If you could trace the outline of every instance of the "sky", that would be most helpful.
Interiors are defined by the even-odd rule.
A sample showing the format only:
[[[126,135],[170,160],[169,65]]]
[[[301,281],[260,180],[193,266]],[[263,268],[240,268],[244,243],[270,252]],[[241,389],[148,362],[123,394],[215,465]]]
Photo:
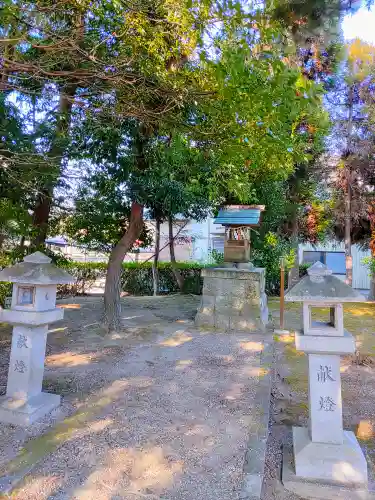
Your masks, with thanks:
[[[357,11],[354,15],[349,15],[344,18],[342,26],[345,39],[348,40],[358,37],[367,42],[375,44],[375,7],[374,5],[370,11],[366,8],[362,8]]]

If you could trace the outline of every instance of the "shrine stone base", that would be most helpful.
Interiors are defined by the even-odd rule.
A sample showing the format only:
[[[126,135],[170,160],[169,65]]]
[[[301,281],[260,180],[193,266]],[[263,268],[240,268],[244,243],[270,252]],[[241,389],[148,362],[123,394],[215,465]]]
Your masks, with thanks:
[[[264,331],[268,322],[268,316],[267,297],[265,293],[265,269],[252,267],[250,263],[247,268],[243,265],[239,268],[235,267],[209,268],[202,271],[204,282],[201,303],[195,319],[196,325],[200,327],[209,327],[226,331]]]
[[[284,446],[282,480],[285,488],[293,492],[302,498],[315,500],[375,500],[375,493],[368,490],[368,476],[366,460],[353,432],[344,431],[344,441],[342,445],[311,442],[307,428],[293,427],[293,449],[289,445]]]
[[[59,395],[41,392],[37,395],[30,398],[26,401],[21,399],[13,399],[7,396],[0,397],[0,422],[7,423],[18,425],[29,425],[60,405],[61,399]]]

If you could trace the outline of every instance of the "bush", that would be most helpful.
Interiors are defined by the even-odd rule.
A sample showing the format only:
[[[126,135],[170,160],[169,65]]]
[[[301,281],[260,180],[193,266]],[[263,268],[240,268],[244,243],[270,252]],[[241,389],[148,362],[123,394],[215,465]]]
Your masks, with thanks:
[[[308,269],[311,265],[311,263],[303,263],[299,265],[299,277],[301,278],[306,275],[307,275],[307,271]]]
[[[133,295],[152,295],[153,291],[153,286],[152,263],[148,262],[146,263],[124,263],[121,281],[122,290]],[[202,265],[197,263],[185,263],[179,262],[177,266],[185,281],[184,286],[184,293],[201,294],[203,284],[201,274]],[[172,270],[171,262],[161,262],[158,264],[159,276],[159,293],[176,293],[180,291]]]
[[[366,258],[362,259],[362,263],[367,267],[369,271],[369,275],[373,278],[375,278],[375,258],[373,257],[364,257]]]
[[[67,270],[76,279],[76,283],[71,285],[58,285],[58,293],[60,297],[76,295],[84,295],[94,284],[98,280],[105,279],[107,267],[106,263],[67,262],[60,266]],[[152,263],[131,263],[123,263],[123,269],[121,279],[121,290],[132,295],[152,295],[153,291],[153,284]],[[195,263],[177,263],[178,268],[185,280],[184,293],[200,294],[202,289],[202,280],[200,276],[203,265]],[[179,292],[179,288],[174,276],[171,264],[168,262],[161,262],[158,264],[159,276],[159,293],[169,294]]]
[[[285,259],[285,279],[287,282],[288,270],[293,265],[295,253],[290,242],[282,239],[274,233],[268,232],[263,241],[256,241],[252,250],[252,259],[254,264],[258,267],[262,267],[266,269],[266,280],[265,289],[267,296],[280,296],[280,261],[282,257]]]
[[[12,287],[11,283],[5,282],[0,282],[0,304],[3,308],[5,305],[5,301],[6,297],[10,296],[12,292]],[[11,259],[8,254],[3,253],[1,254],[0,255],[0,270],[10,265],[11,263]]]
[[[99,279],[105,279],[107,263],[92,263],[70,262],[61,266],[74,276],[77,281],[74,285],[58,285],[59,296],[84,295],[94,284]],[[153,283],[152,262],[141,263],[130,262],[123,264],[123,270],[121,278],[121,290],[132,295],[153,295]],[[267,255],[262,255],[265,259],[257,258],[255,264],[260,267],[266,267],[266,293],[270,296],[277,296],[280,292],[280,275],[279,258],[272,252],[267,252]],[[202,294],[203,278],[201,278],[201,270],[208,266],[200,263],[190,263],[178,262],[177,266],[184,279],[184,293]],[[159,294],[168,294],[181,292],[174,276],[172,267],[170,262],[159,262],[158,266],[159,274]],[[306,274],[309,264],[300,264],[300,277]],[[259,251],[256,256],[261,257]]]
[[[210,252],[209,259],[209,260],[213,262],[214,264],[219,265],[224,263],[224,253],[214,249]]]
[[[12,287],[11,283],[4,282],[0,282],[0,303],[1,307],[5,307],[5,298],[11,296],[12,292]]]
[[[57,286],[58,297],[64,297],[80,295],[84,295],[98,280],[105,279],[107,268],[107,264],[103,262],[98,263],[88,262],[75,262],[64,259],[57,262],[58,266],[64,269],[68,272],[75,278],[76,282],[72,284],[62,285]],[[121,288],[123,291],[133,295],[152,295],[153,290],[152,262],[145,263],[124,263],[121,279]],[[202,265],[197,263],[184,263],[180,262],[177,266],[185,281],[183,293],[201,294],[203,283],[201,276]],[[162,262],[158,264],[159,274],[159,293],[165,294],[172,293],[176,293],[180,291],[173,273],[172,267],[169,262]],[[4,301],[7,296],[11,295],[11,283],[0,283],[0,304],[4,307]],[[0,256],[0,268],[6,267],[12,263],[10,258]]]
[[[76,281],[74,284],[62,285],[58,285],[58,296],[63,297],[79,295],[84,295],[94,284],[98,280],[105,277],[107,268],[107,264],[102,262],[97,263],[89,262],[80,262],[66,261],[60,263],[59,267],[63,268],[73,276]]]
[[[58,285],[58,297],[82,295],[86,294],[96,281],[105,279],[107,267],[107,263],[75,262],[61,259],[57,264],[75,277],[76,283],[67,285]],[[123,263],[123,269],[121,279],[121,290],[132,295],[152,295],[153,291],[152,262],[140,263]],[[257,251],[255,264],[261,267],[266,267],[266,293],[271,296],[279,294],[280,290],[280,272],[279,263],[280,248],[275,251],[268,249],[268,251]],[[184,293],[201,294],[203,283],[201,276],[201,269],[208,266],[197,263],[190,263],[178,262],[177,266],[184,279]],[[177,293],[180,291],[170,262],[160,262],[158,266],[159,274],[159,294]],[[0,282],[0,303],[3,307],[5,298],[11,295],[11,283]],[[0,255],[0,265],[1,269],[11,264],[11,258],[6,255]],[[301,264],[300,269],[300,276],[305,275],[309,264]]]

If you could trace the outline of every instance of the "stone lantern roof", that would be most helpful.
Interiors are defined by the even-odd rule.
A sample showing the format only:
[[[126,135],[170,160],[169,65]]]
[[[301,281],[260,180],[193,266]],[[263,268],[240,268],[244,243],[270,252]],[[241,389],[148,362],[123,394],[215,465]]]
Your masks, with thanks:
[[[0,281],[4,281],[16,283],[39,285],[66,284],[73,283],[75,280],[69,273],[51,263],[51,258],[38,251],[25,257],[23,261],[1,271],[0,272]]]
[[[327,302],[332,303],[355,302],[365,302],[366,298],[337,277],[331,274],[333,272],[320,262],[316,262],[307,270],[307,275],[303,278],[286,293],[285,300],[292,302]]]

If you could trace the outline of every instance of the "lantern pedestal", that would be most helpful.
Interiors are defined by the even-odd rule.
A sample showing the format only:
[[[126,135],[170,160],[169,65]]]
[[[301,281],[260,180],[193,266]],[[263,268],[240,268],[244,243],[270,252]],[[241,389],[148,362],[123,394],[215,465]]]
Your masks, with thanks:
[[[18,399],[13,399],[6,396],[0,398],[0,422],[18,425],[29,425],[31,424],[59,406],[62,398],[58,395],[41,392],[38,395],[26,400]]]
[[[195,321],[197,326],[214,328],[226,331],[264,331],[268,321],[267,297],[265,293],[265,269],[251,267],[247,269],[231,267],[213,268],[203,270],[204,283],[201,302]]]
[[[282,481],[286,489],[292,492],[300,498],[312,500],[375,500],[375,491],[369,491],[367,483],[359,484],[343,484],[341,480],[336,481],[308,480],[300,476],[297,476],[295,472],[294,456],[292,447],[289,442],[284,442],[283,450]],[[306,429],[305,431],[305,439],[306,437]]]
[[[302,478],[312,480],[319,480],[323,482],[333,482],[344,485],[359,485],[363,486],[367,485],[367,464],[363,453],[353,432],[349,431],[343,431],[341,435],[342,443],[338,444],[323,442],[312,442],[308,428],[293,427],[293,445],[296,475]]]

